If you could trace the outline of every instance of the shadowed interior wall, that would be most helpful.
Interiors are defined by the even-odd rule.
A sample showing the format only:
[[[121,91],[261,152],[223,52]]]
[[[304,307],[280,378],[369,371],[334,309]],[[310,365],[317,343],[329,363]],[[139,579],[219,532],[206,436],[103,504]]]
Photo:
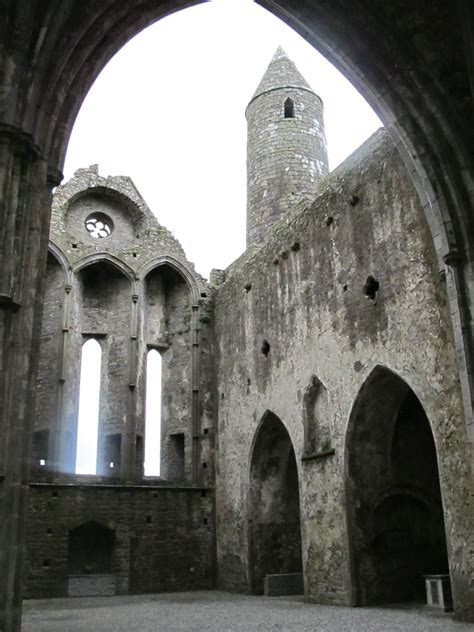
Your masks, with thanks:
[[[106,527],[94,521],[90,521],[69,531],[68,540],[68,574],[101,573],[111,572],[113,567],[113,554],[115,534],[113,530]]]
[[[159,347],[162,358],[162,376],[161,477],[167,480],[176,481],[190,480],[192,468],[191,387],[192,359],[191,348],[191,304],[188,285],[181,275],[168,266],[158,266],[147,275],[145,283],[145,329],[146,349]],[[179,443],[175,440],[179,435]]]
[[[180,488],[102,484],[98,482],[83,484],[62,484],[32,483],[30,491],[29,502],[30,528],[28,534],[28,552],[25,570],[25,595],[30,598],[67,597],[68,576],[72,572],[85,571],[80,553],[74,562],[72,556],[70,532],[78,526],[93,522],[114,530],[112,564],[107,571],[114,575],[118,594],[207,589],[212,587],[214,579],[214,563],[213,491],[202,488]],[[105,562],[94,549],[93,533],[89,532],[85,534],[91,548],[92,562],[86,562],[92,571],[105,570]],[[110,538],[106,538],[106,546],[110,546]]]
[[[129,280],[114,266],[106,262],[99,262],[84,268],[79,275],[80,297],[79,311],[80,315],[76,336],[79,340],[88,337],[96,337],[101,341],[102,351],[102,366],[97,465],[97,474],[120,477],[121,455],[132,439],[128,425],[129,411],[130,347],[131,292]],[[114,467],[110,468],[110,463],[114,463]]]
[[[356,576],[357,601],[362,605],[423,599],[425,594],[423,575],[449,572],[436,451],[428,419],[417,397],[403,380],[385,368],[377,367],[362,388],[351,418],[347,448],[350,493],[348,497],[350,511],[353,570]]]
[[[53,254],[48,253],[41,337],[36,397],[35,422],[32,450],[32,465],[35,472],[40,466],[40,462],[44,461],[44,467],[48,468],[55,465],[49,461],[56,460],[56,443],[58,439],[58,428],[57,423],[61,352],[62,324],[65,279],[63,269]]]
[[[250,476],[250,505],[249,510],[251,591],[256,594],[262,594],[264,578],[269,574],[302,572],[299,489],[297,468],[294,450],[288,433],[281,421],[271,412],[264,417],[256,438],[252,456]]]

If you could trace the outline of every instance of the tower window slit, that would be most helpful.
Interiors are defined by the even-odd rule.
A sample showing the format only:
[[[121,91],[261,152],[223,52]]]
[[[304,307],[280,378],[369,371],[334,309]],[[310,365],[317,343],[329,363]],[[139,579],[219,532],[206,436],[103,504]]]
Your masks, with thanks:
[[[294,103],[292,99],[288,97],[285,101],[284,104],[284,118],[294,118],[295,114]]]

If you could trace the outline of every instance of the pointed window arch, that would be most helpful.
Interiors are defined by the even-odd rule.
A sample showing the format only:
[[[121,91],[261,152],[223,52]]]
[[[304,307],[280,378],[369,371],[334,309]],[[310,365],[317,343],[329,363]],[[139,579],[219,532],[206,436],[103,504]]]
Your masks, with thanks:
[[[100,399],[102,349],[100,344],[96,339],[90,338],[83,343],[81,354],[81,363],[77,435],[76,458],[76,474],[90,474],[95,475],[97,471],[97,453]]]
[[[285,100],[284,105],[284,118],[295,118],[295,114],[294,101],[289,97]]]
[[[162,361],[161,354],[155,349],[150,349],[147,354],[146,379],[145,425],[145,445],[144,472],[145,476],[160,476],[161,449],[161,407]]]

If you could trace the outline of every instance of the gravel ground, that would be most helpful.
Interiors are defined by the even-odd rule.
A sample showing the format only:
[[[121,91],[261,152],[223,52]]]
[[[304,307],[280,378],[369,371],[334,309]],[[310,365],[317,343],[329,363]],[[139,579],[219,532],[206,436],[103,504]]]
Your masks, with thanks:
[[[30,600],[24,601],[24,608],[22,632],[158,632],[190,631],[235,632],[245,631],[346,632],[457,632],[474,631],[474,624],[453,622],[452,616],[419,605],[367,608],[354,608],[318,605],[305,603],[301,597],[284,597],[274,598],[231,594],[219,591],[193,592],[132,596]]]

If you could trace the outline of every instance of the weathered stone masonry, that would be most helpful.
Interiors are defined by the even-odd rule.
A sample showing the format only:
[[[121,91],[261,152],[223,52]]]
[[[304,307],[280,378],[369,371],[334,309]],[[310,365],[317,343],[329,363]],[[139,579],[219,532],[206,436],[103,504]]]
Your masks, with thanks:
[[[191,268],[178,242],[158,224],[128,178],[102,178],[95,167],[83,170],[55,193],[43,326],[32,460],[36,477],[31,486],[27,579],[28,596],[66,595],[70,577],[107,575],[119,593],[218,586],[232,590],[262,592],[265,575],[303,572],[306,598],[323,603],[368,604],[421,598],[423,573],[450,573],[456,616],[470,618],[473,605],[472,472],[446,289],[424,213],[398,154],[385,132],[380,131],[328,177],[321,103],[282,50],[278,50],[248,108],[248,250],[225,271],[213,271],[210,286]],[[80,349],[89,337],[100,341],[103,357],[97,478],[74,476]],[[143,459],[146,358],[149,349],[159,349],[163,361],[162,468],[160,479],[143,479]],[[77,554],[91,533],[110,553]],[[101,239],[88,233],[88,221],[93,229],[111,231]]]
[[[162,4],[149,0],[108,0],[106,4],[85,0],[2,1],[0,96],[0,177],[2,194],[0,202],[0,335],[2,340],[0,394],[2,429],[0,436],[0,625],[8,632],[20,630],[26,514],[40,330],[51,204],[51,190],[61,182],[64,158],[75,118],[90,87],[109,59],[136,33],[171,12],[197,4],[199,0],[174,0]],[[474,55],[473,6],[470,0],[396,3],[341,0],[302,3],[298,0],[259,0],[260,4],[288,22],[345,74],[381,116],[395,143],[410,176],[428,222],[440,269],[444,269],[466,423],[470,439],[470,466],[473,462],[473,292],[474,126],[470,125],[473,108],[472,72]],[[456,615],[474,621],[472,601],[457,605]],[[467,559],[473,548],[467,544],[462,553]]]
[[[253,505],[249,481],[255,436],[269,411],[284,423],[294,446],[299,477],[305,593],[309,599],[324,603],[370,603],[378,600],[367,593],[368,576],[357,572],[357,552],[352,549],[358,526],[351,521],[351,508],[361,491],[347,462],[350,452],[362,449],[362,459],[371,462],[370,434],[362,435],[363,446],[351,445],[351,412],[359,392],[375,370],[399,376],[405,389],[412,388],[427,414],[435,440],[453,587],[458,607],[469,608],[472,592],[472,560],[468,551],[472,537],[471,479],[466,431],[463,416],[443,278],[439,274],[427,227],[403,167],[385,132],[379,132],[319,186],[314,204],[284,216],[270,228],[266,244],[230,268],[216,293],[216,326],[218,346],[219,436],[217,496],[218,570],[221,587],[246,591],[252,584],[252,523]],[[371,486],[370,511],[375,511],[383,490],[376,487],[380,474],[375,468],[364,484]],[[424,500],[431,492],[411,489],[416,479],[399,487],[390,482],[389,494],[415,494]],[[378,386],[369,395],[374,412],[386,396]],[[372,275],[379,285],[373,297],[366,295],[367,280]],[[308,418],[308,396],[316,392],[312,418]],[[391,581],[387,569],[379,581]],[[315,433],[312,445],[307,436]],[[393,415],[388,409],[380,414]]]
[[[205,304],[210,300],[207,286],[188,263],[178,242],[157,222],[128,178],[102,178],[95,167],[79,170],[71,181],[55,192],[38,383],[38,393],[32,455],[33,481],[30,497],[29,550],[26,593],[30,596],[67,595],[71,577],[95,578],[93,561],[78,559],[72,566],[67,543],[78,529],[85,529],[84,557],[101,530],[108,530],[113,540],[112,560],[107,569],[116,592],[133,592],[210,587],[214,575],[213,493],[209,486],[213,479],[214,403],[213,337]],[[85,340],[98,340],[102,355],[97,467],[97,476],[75,476],[81,352]],[[162,467],[160,479],[143,479],[146,358],[149,349],[158,349],[162,357]],[[88,227],[108,233],[102,239],[88,232]]]
[[[247,164],[247,247],[265,242],[266,234],[271,225],[300,200],[313,198],[317,182],[328,173],[328,164],[324,126],[322,101],[313,91],[283,50],[279,47],[246,110],[248,133]]]

